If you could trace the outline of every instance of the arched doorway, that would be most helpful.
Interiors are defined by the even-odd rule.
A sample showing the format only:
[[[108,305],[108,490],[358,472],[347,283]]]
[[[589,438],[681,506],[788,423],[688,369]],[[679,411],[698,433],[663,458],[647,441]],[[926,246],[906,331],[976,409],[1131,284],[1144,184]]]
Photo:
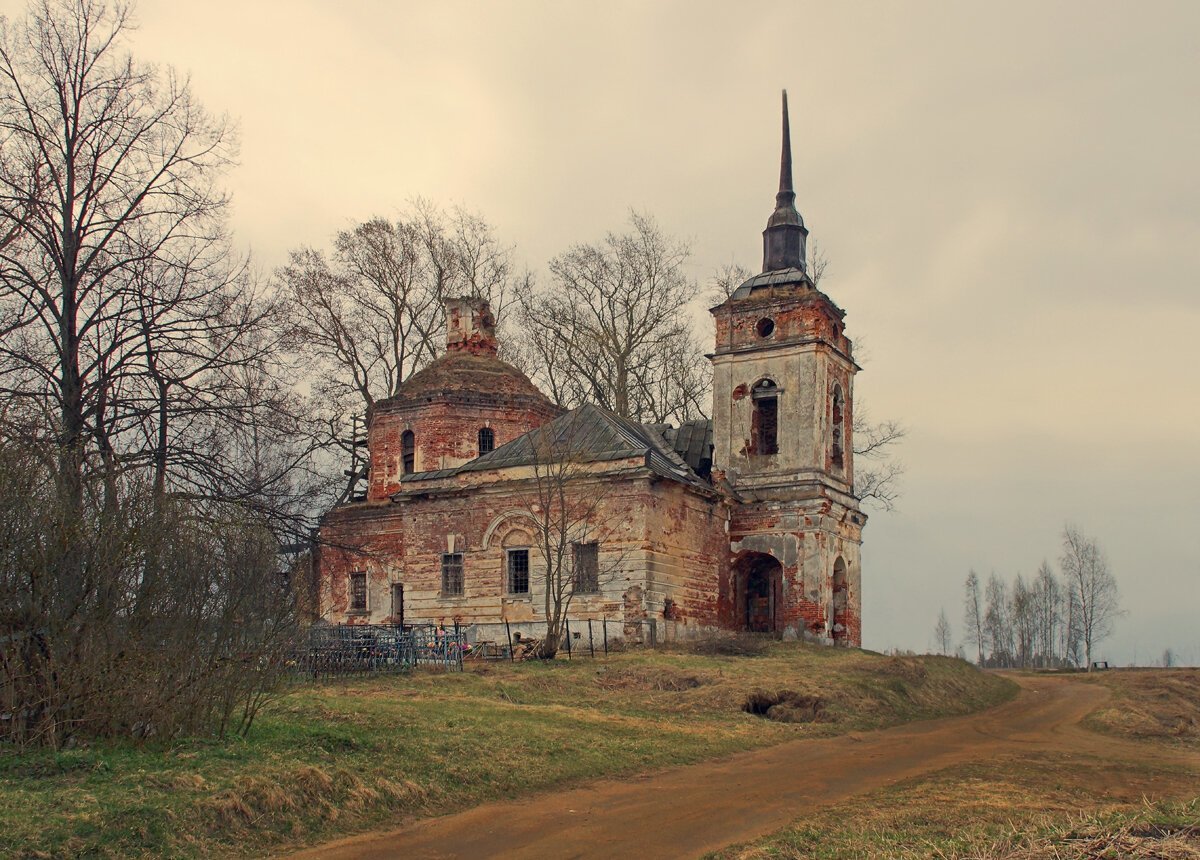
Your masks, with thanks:
[[[847,624],[848,588],[847,568],[843,558],[839,556],[835,561],[832,578],[832,607],[831,630],[832,637],[835,643],[843,642],[848,638],[849,632]]]
[[[781,629],[780,617],[782,605],[782,566],[775,557],[763,553],[748,553],[737,561],[736,568],[736,581],[738,601],[738,621],[741,629],[751,632],[775,632]]]

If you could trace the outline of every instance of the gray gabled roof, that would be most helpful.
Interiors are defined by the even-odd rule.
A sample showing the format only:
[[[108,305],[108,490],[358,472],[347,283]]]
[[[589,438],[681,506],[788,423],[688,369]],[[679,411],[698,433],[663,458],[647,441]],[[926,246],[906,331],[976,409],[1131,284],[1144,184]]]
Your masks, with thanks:
[[[545,451],[561,452],[562,456],[574,462],[601,462],[638,457],[644,457],[647,467],[655,474],[690,485],[705,488],[712,486],[697,474],[658,429],[626,419],[593,404],[585,404],[459,467],[407,475],[402,479],[404,484],[447,477],[457,474],[532,465],[545,457]]]

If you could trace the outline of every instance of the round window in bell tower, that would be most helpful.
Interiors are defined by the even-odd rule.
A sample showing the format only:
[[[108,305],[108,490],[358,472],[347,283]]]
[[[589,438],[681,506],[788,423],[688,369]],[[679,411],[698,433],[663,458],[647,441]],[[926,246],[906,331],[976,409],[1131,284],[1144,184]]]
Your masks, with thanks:
[[[772,334],[775,328],[775,322],[770,318],[762,318],[757,323],[755,327],[757,333],[760,338],[767,338]]]

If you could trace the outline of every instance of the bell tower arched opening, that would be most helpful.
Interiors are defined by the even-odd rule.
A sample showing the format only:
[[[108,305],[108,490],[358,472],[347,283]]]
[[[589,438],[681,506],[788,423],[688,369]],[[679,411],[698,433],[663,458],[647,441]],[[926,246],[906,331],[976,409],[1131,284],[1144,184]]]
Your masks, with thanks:
[[[779,390],[774,381],[770,379],[762,379],[753,386],[752,393],[753,404],[752,431],[754,442],[754,454],[769,455],[777,454],[779,449],[778,435],[779,397]]]

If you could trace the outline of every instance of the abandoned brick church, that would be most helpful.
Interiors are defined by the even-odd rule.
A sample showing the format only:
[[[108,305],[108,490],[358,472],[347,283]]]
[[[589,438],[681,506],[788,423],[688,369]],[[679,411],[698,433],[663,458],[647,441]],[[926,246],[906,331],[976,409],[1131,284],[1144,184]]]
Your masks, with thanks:
[[[527,502],[536,463],[535,436],[573,428],[572,457],[587,466],[577,481],[595,501],[594,517],[570,549],[575,587],[568,614],[572,624],[605,618],[620,623],[627,638],[687,638],[715,629],[761,631],[841,645],[861,644],[861,534],[866,519],[853,493],[853,381],[857,368],[843,322],[844,312],[812,282],[806,267],[806,229],[795,204],[785,95],[780,189],[763,237],[763,271],[740,285],[713,313],[715,320],[712,419],[672,426],[639,424],[589,404],[564,413],[523,374],[498,358],[494,321],[486,302],[468,299],[447,301],[447,351],[374,408],[367,427],[370,465],[366,498],[337,506],[323,518],[317,562],[320,616],[330,623],[423,623],[472,625],[478,636],[502,640],[505,626],[536,637],[545,629],[544,578]]]

